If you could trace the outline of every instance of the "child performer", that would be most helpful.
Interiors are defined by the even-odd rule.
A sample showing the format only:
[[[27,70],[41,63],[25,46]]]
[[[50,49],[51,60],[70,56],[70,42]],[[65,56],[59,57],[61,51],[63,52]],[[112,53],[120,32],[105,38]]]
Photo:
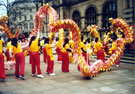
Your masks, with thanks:
[[[81,49],[82,50],[82,54],[84,57],[87,64],[88,62],[88,65],[90,65],[88,56],[87,51],[87,47],[86,42],[85,40],[84,45]]]
[[[34,36],[32,36],[29,44],[29,49],[31,52],[30,56],[31,60],[32,70],[32,77],[36,76],[36,67],[37,69],[37,77],[42,78],[44,77],[42,74],[40,67],[40,55],[39,51],[40,47],[38,46],[39,38],[39,33],[38,31],[37,38]]]
[[[96,44],[95,42],[94,47],[96,49],[97,53],[97,59],[101,59],[104,63],[105,61],[105,57],[103,48],[104,48],[101,43],[101,42],[98,41],[98,38],[96,38],[95,40]]]
[[[15,38],[13,38],[11,44],[12,45],[10,49],[11,51],[10,52],[12,51],[13,53],[13,57],[15,57],[16,64],[15,69],[15,75],[18,79],[19,76],[22,80],[25,80],[24,76],[25,66],[25,57],[22,49],[20,44],[18,42],[17,44],[17,39]],[[19,66],[20,68],[20,73],[19,70]],[[10,53],[10,54],[11,54],[12,53]]]
[[[3,40],[1,40],[1,35],[0,37],[0,80],[1,82],[5,82],[5,76],[6,78],[5,73],[4,60],[3,49],[3,45],[2,47]]]
[[[87,52],[87,47],[86,42],[87,41],[83,42],[83,36],[82,35],[81,40],[82,42],[79,44],[81,45],[79,45],[82,51],[82,55],[83,55],[86,62],[86,64],[87,62],[89,66],[90,64]],[[78,69],[80,72],[80,68],[78,64]]]
[[[90,38],[88,38],[87,41],[87,58],[88,56],[87,61],[88,61],[90,56],[92,55],[93,48],[91,47],[92,43],[89,42],[91,41]]]
[[[73,50],[74,48],[74,42],[72,38],[72,36],[69,41],[70,48]],[[73,57],[73,52],[70,52],[69,54],[70,62],[71,62],[75,63]]]
[[[56,74],[54,72],[53,74],[54,62],[54,57],[52,51],[52,46],[53,45],[49,44],[49,39],[47,37],[45,41],[46,44],[45,45],[47,55],[47,59],[48,63],[47,61],[48,65],[47,63],[47,68],[46,72],[50,75],[52,76]]]
[[[66,37],[65,42],[63,45],[63,49],[62,58],[62,66],[61,70],[64,72],[70,72],[69,69],[69,57],[68,52],[71,52],[71,49],[68,48],[70,48],[68,43],[69,41]]]
[[[47,55],[45,46],[45,42],[46,38],[44,38],[44,45],[42,51],[43,49],[43,59],[44,63],[47,63]]]
[[[61,50],[59,46],[59,40],[60,39],[56,38],[56,45],[55,45],[56,47],[56,51],[58,56],[57,61],[57,62],[61,62],[62,60],[62,54]]]
[[[11,46],[11,39],[8,39],[8,41],[6,49],[6,53],[7,61],[10,61],[12,59],[9,54],[9,51],[11,50],[9,50]]]
[[[117,47],[117,43],[116,42],[117,37],[113,32],[113,39],[112,37],[113,42],[112,43],[112,47],[109,49],[111,54],[110,56],[114,53]],[[119,57],[115,63],[116,67],[119,67],[120,64],[119,59]]]

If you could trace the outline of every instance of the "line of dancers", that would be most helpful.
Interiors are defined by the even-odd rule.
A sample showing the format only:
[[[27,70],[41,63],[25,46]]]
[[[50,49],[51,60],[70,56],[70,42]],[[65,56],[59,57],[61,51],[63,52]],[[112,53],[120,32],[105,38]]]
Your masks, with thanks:
[[[53,72],[54,68],[54,62],[53,47],[56,47],[57,57],[58,55],[57,62],[62,62],[61,67],[61,71],[64,72],[70,72],[69,65],[70,60],[69,53],[72,53],[73,56],[74,42],[72,39],[70,40],[67,38],[65,39],[62,50],[59,45],[60,45],[59,40],[60,39],[56,38],[56,45],[54,45],[50,44],[49,39],[50,38],[45,38],[44,40],[43,47],[42,47],[44,63],[47,63],[47,66],[46,73],[52,76],[57,75]],[[20,79],[25,80],[25,58],[23,50],[18,42],[19,41],[15,38],[11,39],[9,39],[7,45],[6,49],[6,53],[7,61],[9,61],[15,59],[16,64],[15,67],[15,76]],[[87,64],[90,65],[89,57],[95,52],[97,56],[97,59],[101,59],[104,63],[105,59],[105,48],[99,40],[98,38],[95,38],[95,42],[91,42],[90,38],[86,39],[86,41],[85,42],[83,37],[82,35],[81,40],[79,46],[82,52],[82,56],[83,56]],[[32,36],[30,41],[28,51],[29,51],[31,68],[32,70],[32,77],[35,77],[44,78],[40,66],[40,52],[39,39],[40,33],[38,32],[37,36]],[[1,36],[0,39],[0,81],[3,82],[5,81],[5,77],[4,58],[3,46],[2,45],[4,41],[1,40]],[[114,53],[116,49],[117,45],[116,42],[117,36],[114,34],[112,38],[113,42],[112,41],[112,46],[109,50],[110,54]],[[119,60],[117,60],[116,65],[119,66]],[[80,72],[80,67],[78,64],[78,69]]]

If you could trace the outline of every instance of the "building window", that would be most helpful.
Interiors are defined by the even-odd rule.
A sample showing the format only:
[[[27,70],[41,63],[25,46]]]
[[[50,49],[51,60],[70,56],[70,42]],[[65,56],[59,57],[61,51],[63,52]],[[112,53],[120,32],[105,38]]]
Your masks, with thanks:
[[[34,24],[32,23],[30,23],[29,27],[30,25],[30,29],[33,29],[34,28]]]
[[[24,29],[28,29],[28,24],[26,22],[24,25]]]
[[[22,20],[21,14],[19,17],[20,20]]]
[[[117,18],[117,7],[116,2],[110,1],[111,2],[107,2],[103,8],[103,20],[102,18],[103,22],[103,27],[109,27],[110,25],[109,21],[107,20],[110,18]]]
[[[72,15],[72,19],[77,23],[80,28],[81,28],[81,24],[80,17],[81,19],[80,14],[78,11],[74,11]]]
[[[19,29],[22,30],[22,25],[21,26],[20,24]]]
[[[13,20],[16,21],[16,17],[14,16]]]
[[[33,16],[31,14],[30,16],[30,20],[33,20]]]
[[[32,8],[30,8],[30,12],[32,12]]]
[[[130,0],[126,0],[126,8],[130,8]]]
[[[27,16],[24,16],[24,20],[27,20]]]
[[[85,22],[87,26],[89,25],[96,24],[96,9],[94,7],[90,7],[86,10],[86,14],[84,15],[86,15],[86,19]]]

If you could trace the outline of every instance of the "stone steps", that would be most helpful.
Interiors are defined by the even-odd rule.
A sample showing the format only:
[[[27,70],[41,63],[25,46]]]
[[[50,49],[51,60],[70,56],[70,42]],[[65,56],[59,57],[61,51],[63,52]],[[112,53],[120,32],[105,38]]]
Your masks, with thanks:
[[[123,63],[135,64],[135,59],[134,55],[130,54],[127,55],[126,53],[126,55],[124,54],[125,55],[120,58],[120,62]],[[109,57],[109,56],[108,54],[105,59],[106,61]],[[97,56],[96,55],[93,56],[96,60]]]

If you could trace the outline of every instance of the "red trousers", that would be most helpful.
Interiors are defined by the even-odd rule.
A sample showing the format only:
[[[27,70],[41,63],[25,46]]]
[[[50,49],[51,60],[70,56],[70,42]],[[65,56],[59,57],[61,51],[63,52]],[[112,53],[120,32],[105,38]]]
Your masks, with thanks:
[[[5,72],[4,61],[4,57],[2,53],[0,53],[0,79],[5,78]]]
[[[37,72],[38,76],[40,74],[42,74],[40,67],[40,56],[39,52],[31,52],[30,57],[31,55],[31,62],[32,70],[32,74],[35,74],[36,72],[36,66],[37,68]]]
[[[45,64],[47,60],[46,48],[43,48],[43,60]]]
[[[120,58],[118,58],[115,63],[115,65],[120,65]],[[112,50],[112,54],[111,55],[116,51],[114,50]]]
[[[56,51],[58,56],[57,61],[62,61],[62,53],[60,49],[61,48],[56,48]]]
[[[19,53],[16,53],[15,56],[16,65],[15,68],[15,76],[19,76],[20,75],[24,76],[25,64],[25,57],[23,52]],[[20,69],[20,73],[19,74],[19,69]],[[19,67],[20,67],[20,68],[19,68]]]
[[[86,64],[87,62],[89,66],[90,64],[89,59],[87,54],[84,52],[82,52],[82,56],[83,55],[86,62]],[[80,66],[78,64],[78,70],[80,70]]]
[[[89,66],[90,64],[89,59],[87,54],[84,52],[81,54],[83,55],[86,62],[86,64],[87,62]]]
[[[62,66],[61,70],[64,72],[69,72],[69,57],[67,52],[63,52],[62,55]]]
[[[32,62],[31,53],[33,52],[29,51],[29,56],[30,54],[29,59],[29,64],[33,64],[32,63],[31,60]]]
[[[9,61],[13,58],[10,58],[9,51],[9,49],[7,49],[6,52],[7,61]]]
[[[48,65],[47,63],[47,68],[46,72],[50,74],[51,73],[53,73],[54,61],[52,60],[51,59],[49,55],[47,55],[47,59],[48,63],[47,61]]]
[[[97,51],[97,60],[100,59],[104,62],[105,62],[105,59],[104,50],[101,50]]]

